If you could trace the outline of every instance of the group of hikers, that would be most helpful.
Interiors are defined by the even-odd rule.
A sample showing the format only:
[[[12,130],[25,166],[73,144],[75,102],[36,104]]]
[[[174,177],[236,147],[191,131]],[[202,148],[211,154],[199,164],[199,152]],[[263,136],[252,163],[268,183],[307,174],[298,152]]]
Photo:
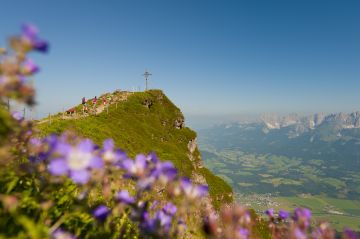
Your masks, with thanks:
[[[85,97],[82,98],[83,112],[85,112],[83,113],[88,112],[88,108],[87,101]],[[104,107],[107,105],[108,101],[110,102],[111,98],[109,96],[107,100],[105,96],[100,99],[101,101],[102,99],[102,103]],[[94,110],[96,110],[96,106],[98,101],[98,99],[96,95],[94,98],[90,100],[92,103]]]
[[[98,100],[97,96],[96,96],[91,100],[94,106],[96,105]],[[85,97],[83,97],[82,100],[82,105],[85,106],[86,106],[87,102]],[[107,99],[104,97],[103,96],[102,100],[104,107],[107,103]],[[109,98],[108,96],[109,100],[111,100],[110,96]]]
[[[82,106],[83,106],[82,110],[83,114],[85,113],[89,113],[89,112],[88,102],[85,97],[83,97],[82,100]],[[98,99],[96,95],[93,99],[90,99],[90,102],[92,102],[92,107],[93,105],[92,113],[93,111],[96,115],[96,106],[99,99]],[[111,101],[111,97],[109,96],[107,99],[104,95],[104,97],[100,98],[104,107]],[[76,112],[75,108],[72,108],[68,110],[67,109],[66,113],[71,115],[75,113]]]

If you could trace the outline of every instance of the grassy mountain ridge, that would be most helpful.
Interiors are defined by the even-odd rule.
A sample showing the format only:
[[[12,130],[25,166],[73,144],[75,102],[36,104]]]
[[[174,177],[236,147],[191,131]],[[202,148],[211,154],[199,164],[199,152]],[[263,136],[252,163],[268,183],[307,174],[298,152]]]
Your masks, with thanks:
[[[111,94],[107,94],[106,97],[111,96],[114,102],[109,105],[108,112],[104,109],[100,114],[82,117],[82,112],[78,116],[66,117],[61,113],[49,119],[38,122],[37,127],[41,136],[47,135],[51,133],[59,134],[67,130],[71,130],[85,137],[91,138],[95,143],[100,144],[107,138],[112,138],[115,142],[116,146],[125,150],[131,158],[140,153],[156,152],[160,159],[172,161],[179,170],[180,174],[186,176],[191,177],[195,182],[208,184],[213,205],[217,208],[221,203],[232,202],[232,189],[224,180],[218,177],[202,166],[201,156],[196,144],[196,133],[189,128],[184,126],[184,117],[181,112],[166,96],[161,90],[149,90],[149,91],[132,93],[126,92],[116,92]],[[77,112],[81,112],[81,105],[76,107]],[[98,102],[98,107],[101,108],[101,102]]]

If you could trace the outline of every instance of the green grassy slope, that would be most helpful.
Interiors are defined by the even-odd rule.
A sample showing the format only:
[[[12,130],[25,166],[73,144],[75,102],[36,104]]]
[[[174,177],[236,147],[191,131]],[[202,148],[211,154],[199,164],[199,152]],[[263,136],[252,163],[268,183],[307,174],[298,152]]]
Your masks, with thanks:
[[[62,119],[62,114],[52,117],[51,124],[47,121],[38,124],[39,134],[43,136],[53,133],[59,134],[66,130],[71,130],[85,137],[91,138],[95,143],[100,144],[107,138],[112,138],[115,142],[116,146],[123,149],[132,157],[139,153],[143,153],[156,152],[160,159],[172,161],[179,170],[182,175],[190,177],[197,175],[204,177],[210,188],[210,193],[214,206],[217,207],[222,203],[232,201],[231,188],[224,180],[216,176],[207,169],[202,167],[201,159],[197,148],[192,154],[193,162],[189,158],[188,142],[196,138],[196,133],[189,128],[185,127],[178,129],[174,125],[176,120],[184,118],[180,110],[159,90],[150,90],[145,92],[137,92],[129,95],[126,100],[109,106],[109,112],[105,111],[99,114],[76,119]],[[115,92],[112,97],[120,97],[126,93],[121,92]],[[153,103],[149,108],[144,104],[145,101]],[[77,112],[81,112],[81,106],[77,106]]]

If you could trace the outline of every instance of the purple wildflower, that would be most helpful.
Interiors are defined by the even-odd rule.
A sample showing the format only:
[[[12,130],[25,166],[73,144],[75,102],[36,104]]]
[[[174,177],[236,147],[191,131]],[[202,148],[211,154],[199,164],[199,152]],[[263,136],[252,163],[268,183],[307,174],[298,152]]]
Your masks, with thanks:
[[[157,156],[155,152],[151,152],[147,157],[147,161],[151,162],[155,164],[156,164],[160,161]]]
[[[177,211],[177,207],[173,204],[170,202],[168,203],[162,208],[163,212],[167,214],[168,215],[174,216],[175,215]]]
[[[153,173],[153,175],[159,177],[162,182],[163,180],[163,183],[166,183],[173,180],[177,177],[177,170],[171,162],[162,162],[164,163],[159,163],[156,170]]]
[[[346,228],[343,233],[343,235],[344,239],[359,239],[359,236],[355,232],[348,228]]]
[[[100,164],[96,161],[100,160],[98,158],[94,159],[93,150],[94,146],[92,142],[89,140],[82,140],[76,147],[72,147],[72,149],[68,152],[67,153],[66,158],[70,169],[73,170],[83,170],[95,165],[97,166]]]
[[[148,219],[143,221],[140,225],[141,226],[139,226],[142,231],[141,233],[143,233],[149,235],[154,234],[156,232],[157,224],[155,219],[151,218]]]
[[[204,185],[193,185],[190,180],[191,179],[185,178],[183,178],[180,183],[180,186],[186,197],[190,199],[200,198],[206,196],[208,193],[208,186]]]
[[[37,27],[31,24],[24,24],[22,27],[22,33],[23,38],[31,45],[32,49],[39,51],[44,53],[48,51],[49,47],[49,45],[47,41],[43,40],[38,38],[38,31]]]
[[[39,71],[39,68],[32,60],[28,59],[26,60],[25,60],[23,64],[24,74],[29,75],[36,73]]]
[[[66,156],[67,155],[71,152],[72,148],[72,147],[69,143],[65,142],[64,142],[56,137],[51,136],[46,139],[46,140],[52,149],[53,149],[54,153]]]
[[[147,165],[146,158],[143,154],[140,154],[136,156],[135,160],[128,159],[124,160],[122,164],[123,168],[127,171],[126,176],[131,177],[140,177],[144,175],[146,168]]]
[[[38,29],[35,25],[31,24],[23,24],[22,27],[22,32],[24,36],[31,38],[36,38],[38,33]]]
[[[101,221],[105,221],[108,216],[110,213],[110,212],[109,208],[103,205],[98,206],[93,212],[93,216],[98,220]]]
[[[104,163],[102,159],[101,158],[97,156],[93,156],[91,159],[91,160],[89,164],[91,168],[96,169],[100,169],[104,167]]]
[[[266,215],[272,218],[274,215],[274,209],[272,208],[268,209],[265,211],[265,213]]]
[[[60,158],[59,158],[51,161],[48,166],[48,169],[50,173],[56,176],[65,175],[68,171],[69,169],[67,164],[65,160]]]
[[[170,229],[172,220],[173,218],[171,215],[167,214],[161,210],[156,212],[155,215],[154,219],[159,222],[160,226],[163,227],[167,232]]]
[[[138,180],[137,187],[140,190],[149,190],[153,187],[152,186],[156,181],[155,177],[151,176],[147,177],[144,177]]]
[[[288,212],[284,210],[280,209],[278,214],[279,218],[279,219],[283,220],[287,220],[285,219],[289,218],[289,214],[290,216],[289,212]]]
[[[19,112],[17,111],[16,111],[12,113],[12,117],[18,121],[20,121],[24,119],[23,115]]]
[[[127,190],[123,190],[119,192],[115,197],[118,201],[126,204],[133,204],[135,201],[135,199],[129,195],[129,192]]]
[[[37,51],[45,53],[48,52],[49,48],[49,45],[47,41],[43,40],[37,40],[36,42],[35,40],[34,46],[33,46],[36,51],[37,49]]]
[[[198,185],[197,187],[196,185],[197,196],[200,197],[204,197],[208,194],[209,190],[209,189],[207,185]]]
[[[29,141],[32,146],[37,147],[41,147],[42,143],[42,140],[38,138],[33,137],[33,139],[32,137]]]
[[[70,172],[70,176],[73,181],[78,184],[85,184],[89,181],[90,177],[90,174],[88,170],[73,170]]]
[[[49,153],[57,157],[51,161],[48,168],[50,172],[55,175],[62,175],[67,173],[70,178],[77,184],[86,184],[90,179],[91,174],[91,170],[95,169],[99,169],[103,168],[104,164],[102,158],[98,156],[94,145],[91,140],[87,139],[81,141],[77,145],[73,146],[66,142],[66,136],[64,135],[59,137],[51,136],[45,139],[45,142],[50,146]]]
[[[46,143],[49,147],[49,153],[52,153],[56,151],[56,148],[60,142],[58,138],[58,136],[57,136],[53,134],[43,139],[45,145]],[[57,152],[57,153],[62,154],[62,155],[66,153],[60,150],[58,151]],[[71,146],[69,144],[68,147],[70,151]]]
[[[102,157],[103,158],[105,162],[116,163],[120,160],[126,158],[126,154],[123,152],[119,150],[115,150],[114,146],[114,142],[112,139],[108,139],[103,142],[103,146]]]
[[[301,224],[303,224],[303,226],[308,227],[310,225],[311,215],[311,211],[309,209],[305,208],[296,208],[294,212],[294,214],[293,219],[297,222]]]
[[[103,147],[105,151],[112,151],[114,148],[114,141],[112,139],[108,139],[103,142]]]
[[[249,238],[250,232],[249,234],[249,230],[244,228],[240,228],[239,233],[238,231],[239,237],[241,239],[245,239]]]
[[[68,232],[66,232],[61,229],[57,229],[56,231],[52,233],[52,237],[55,239],[75,239],[77,238]]]

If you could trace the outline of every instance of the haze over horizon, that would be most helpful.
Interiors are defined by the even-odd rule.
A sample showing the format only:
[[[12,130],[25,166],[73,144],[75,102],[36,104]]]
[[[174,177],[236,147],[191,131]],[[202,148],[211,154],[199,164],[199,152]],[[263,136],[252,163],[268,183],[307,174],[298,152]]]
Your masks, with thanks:
[[[143,71],[147,68],[153,75],[150,79],[150,88],[161,88],[190,119],[212,116],[229,119],[235,115],[256,115],[266,112],[284,114],[294,112],[309,114],[317,112],[350,112],[359,110],[360,95],[358,91],[360,84],[360,1],[348,1],[344,4],[337,1],[250,1],[229,1],[225,4],[220,1],[121,1],[109,1],[105,4],[99,1],[73,1],[49,2],[44,0],[26,1],[15,1],[4,0],[3,5],[6,10],[1,16],[0,27],[0,45],[5,45],[7,35],[16,34],[21,23],[30,22],[38,26],[42,36],[51,42],[50,55],[33,57],[42,68],[35,81],[38,92],[38,105],[36,109],[38,117],[57,112],[79,103],[83,96],[88,98],[120,88],[128,90],[140,87],[144,89]]]

